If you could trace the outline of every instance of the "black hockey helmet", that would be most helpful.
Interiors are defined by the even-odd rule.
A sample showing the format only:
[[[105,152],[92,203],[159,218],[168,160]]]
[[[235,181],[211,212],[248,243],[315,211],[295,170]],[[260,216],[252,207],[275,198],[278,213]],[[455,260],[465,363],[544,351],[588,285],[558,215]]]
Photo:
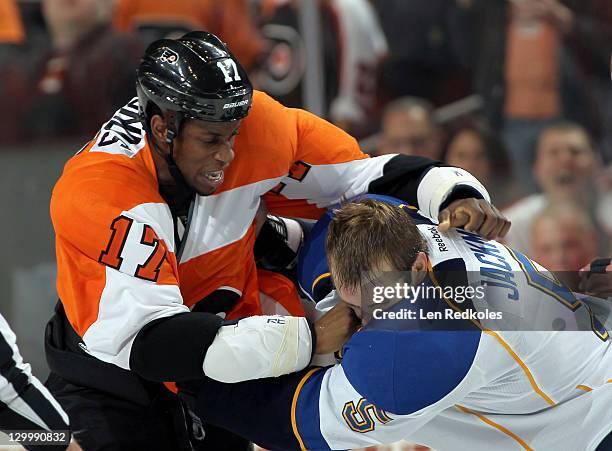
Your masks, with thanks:
[[[148,132],[152,104],[156,105],[170,121],[169,128],[175,136],[183,119],[192,119],[221,122],[234,121],[245,117],[251,107],[253,90],[246,72],[224,43],[214,34],[201,31],[189,32],[179,39],[164,39],[153,42],[146,50],[138,68],[136,85],[143,121]]]

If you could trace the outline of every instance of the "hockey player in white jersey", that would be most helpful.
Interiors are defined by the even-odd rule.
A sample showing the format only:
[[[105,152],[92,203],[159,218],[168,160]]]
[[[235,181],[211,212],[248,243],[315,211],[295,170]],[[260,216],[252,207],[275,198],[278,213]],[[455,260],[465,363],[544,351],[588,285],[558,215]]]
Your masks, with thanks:
[[[283,377],[228,384],[208,380],[202,385],[198,410],[203,420],[223,426],[269,449],[335,450],[376,445],[404,439],[440,450],[545,450],[566,451],[593,450],[612,430],[612,344],[604,324],[609,315],[595,317],[589,308],[531,259],[496,242],[459,229],[440,234],[436,223],[396,199],[371,195],[328,214],[318,222],[302,252],[299,270],[300,283],[306,294],[321,304],[342,301],[334,308],[352,310],[365,324],[343,347],[341,363],[325,368],[312,368]],[[397,283],[381,283],[387,271],[402,271],[411,279],[411,287],[424,291],[395,294]],[[381,295],[397,299],[386,304],[376,302]]]

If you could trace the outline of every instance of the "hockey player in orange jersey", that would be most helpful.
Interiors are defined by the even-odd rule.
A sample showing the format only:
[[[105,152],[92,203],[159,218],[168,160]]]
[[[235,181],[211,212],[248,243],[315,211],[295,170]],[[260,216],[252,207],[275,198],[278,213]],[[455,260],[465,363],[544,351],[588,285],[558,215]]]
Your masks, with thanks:
[[[503,236],[510,225],[489,202],[487,191],[470,173],[422,158],[393,155],[371,158],[361,153],[355,140],[336,127],[303,110],[285,108],[262,92],[253,92],[245,71],[221,41],[210,33],[192,32],[177,40],[157,40],[147,49],[138,70],[137,96],[117,112],[79,153],[69,160],[52,194],[51,215],[56,235],[59,306],[46,331],[46,350],[52,373],[47,384],[69,414],[84,449],[190,449],[190,439],[197,449],[246,449],[247,441],[203,426],[207,437],[202,441],[201,427],[188,411],[190,383],[206,375],[225,382],[282,375],[306,367],[313,353],[337,350],[354,325],[351,316],[333,312],[313,326],[304,318],[291,316],[258,316],[272,311],[300,315],[296,292],[281,276],[256,268],[254,249],[256,230],[254,219],[264,199],[270,214],[315,219],[329,206],[344,198],[367,192],[394,195],[443,220],[443,227],[463,226],[489,237]],[[271,217],[263,228],[278,230],[290,249],[284,254],[293,256],[300,241],[289,237],[293,222]],[[283,305],[262,309],[263,300],[276,297],[282,291]],[[162,386],[161,381],[177,381],[181,401]]]

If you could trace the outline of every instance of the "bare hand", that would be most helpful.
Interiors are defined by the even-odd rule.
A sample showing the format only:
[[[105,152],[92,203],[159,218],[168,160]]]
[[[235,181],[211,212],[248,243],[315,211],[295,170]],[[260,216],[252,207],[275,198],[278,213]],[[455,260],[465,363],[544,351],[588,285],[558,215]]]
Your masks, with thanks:
[[[453,202],[439,214],[439,230],[444,233],[451,227],[456,227],[463,228],[468,231],[477,233],[487,239],[503,238],[509,231],[511,224],[509,220],[493,205],[483,199],[468,198],[466,199],[460,199]]]
[[[342,346],[358,328],[360,325],[360,321],[356,316],[352,309],[344,302],[340,302],[315,322],[316,344],[315,354],[325,354],[338,351]]]

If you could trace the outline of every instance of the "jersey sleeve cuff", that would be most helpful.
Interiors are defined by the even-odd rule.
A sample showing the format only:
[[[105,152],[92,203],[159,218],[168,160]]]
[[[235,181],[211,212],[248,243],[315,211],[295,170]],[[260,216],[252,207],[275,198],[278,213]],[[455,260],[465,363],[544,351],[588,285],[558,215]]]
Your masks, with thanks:
[[[488,192],[484,186],[473,176],[468,172],[462,169],[453,167],[433,167],[425,174],[420,183],[417,190],[417,197],[420,210],[431,218],[437,218],[440,211],[447,202],[461,198],[453,195],[462,192],[468,197],[472,197],[467,194],[471,193],[476,197],[482,198],[490,202],[490,197]]]

